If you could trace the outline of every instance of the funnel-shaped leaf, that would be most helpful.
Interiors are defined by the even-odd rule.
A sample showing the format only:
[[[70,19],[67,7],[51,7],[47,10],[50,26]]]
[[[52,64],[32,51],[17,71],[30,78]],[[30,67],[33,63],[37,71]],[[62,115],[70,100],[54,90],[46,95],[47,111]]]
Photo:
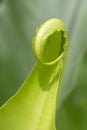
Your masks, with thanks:
[[[55,113],[56,100],[57,94],[57,90],[58,90],[61,77],[61,73],[63,69],[67,47],[67,36],[65,28],[62,22],[58,19],[53,19],[49,20],[45,23],[39,28],[37,29],[35,38],[33,40],[33,48],[38,61],[37,62],[31,73],[25,81],[21,88],[19,89],[17,93],[4,104],[0,109],[0,130],[55,130],[55,119],[54,121]]]

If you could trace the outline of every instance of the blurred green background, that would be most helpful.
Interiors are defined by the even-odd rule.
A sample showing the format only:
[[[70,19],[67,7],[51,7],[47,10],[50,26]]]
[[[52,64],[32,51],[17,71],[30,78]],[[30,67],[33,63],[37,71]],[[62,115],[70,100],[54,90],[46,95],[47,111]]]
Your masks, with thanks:
[[[69,43],[67,60],[63,78],[61,86],[61,89],[59,97],[57,101],[56,122],[56,124],[57,130],[87,130],[87,1],[85,0],[0,0],[0,106],[15,93],[24,81],[31,70],[35,62],[35,59],[32,50],[32,39],[35,34],[35,31],[38,26],[50,18],[56,17],[62,19],[63,23],[64,22],[68,32],[69,39]]]

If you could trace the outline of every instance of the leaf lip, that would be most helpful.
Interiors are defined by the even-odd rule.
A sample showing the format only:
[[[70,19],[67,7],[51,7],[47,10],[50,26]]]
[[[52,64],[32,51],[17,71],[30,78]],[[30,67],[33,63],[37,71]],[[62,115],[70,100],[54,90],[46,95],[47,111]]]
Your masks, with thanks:
[[[63,56],[66,50],[66,46],[68,41],[67,35],[65,27],[63,23],[60,19],[56,18],[52,18],[47,21],[36,30],[36,35],[33,40],[32,42],[33,44],[33,48],[35,56],[37,59],[38,60],[43,64],[46,65],[52,65],[57,63]],[[48,62],[43,60],[41,55],[41,51],[43,50],[39,50],[44,48],[41,46],[44,45],[44,40],[45,42],[47,38],[51,35],[57,31],[58,32],[63,32],[62,35],[62,40],[65,39],[65,41],[62,47],[63,48],[63,52],[56,58],[52,61],[48,61]],[[41,43],[42,45],[40,45]]]

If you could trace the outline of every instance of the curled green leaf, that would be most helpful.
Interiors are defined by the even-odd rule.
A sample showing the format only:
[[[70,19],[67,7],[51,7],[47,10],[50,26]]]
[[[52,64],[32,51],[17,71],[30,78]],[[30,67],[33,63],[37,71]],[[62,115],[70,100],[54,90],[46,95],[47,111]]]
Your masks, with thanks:
[[[0,109],[0,129],[3,130],[55,130],[55,115],[56,99],[60,81],[61,79],[61,73],[63,70],[67,48],[67,35],[66,30],[62,21],[58,19],[54,18],[49,20],[39,27],[37,31],[36,30],[36,35],[33,40],[33,47],[35,55],[37,58],[37,62],[35,66],[32,71],[23,84],[14,96],[9,99]]]
[[[65,28],[61,20],[57,19],[51,19],[49,20],[39,28],[38,29],[36,36],[34,39],[33,48],[37,58],[44,64],[51,65],[57,63],[62,57],[65,50],[65,47],[66,45],[64,40],[66,40],[66,37]]]

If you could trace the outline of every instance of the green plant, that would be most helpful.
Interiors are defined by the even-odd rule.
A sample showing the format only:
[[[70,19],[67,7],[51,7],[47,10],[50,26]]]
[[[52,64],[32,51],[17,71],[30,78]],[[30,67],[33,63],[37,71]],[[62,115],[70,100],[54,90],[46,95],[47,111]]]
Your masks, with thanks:
[[[55,18],[49,20],[38,28],[36,31],[36,35],[33,40],[33,47],[35,54],[37,58],[37,62],[33,70],[25,81],[21,88],[19,89],[17,93],[6,102],[0,109],[0,129],[3,130],[55,130],[55,117],[54,119],[55,113],[56,99],[57,95],[57,91],[59,91],[59,88],[61,77],[62,72],[64,67],[66,54],[67,52],[67,35],[66,30],[61,20]]]
[[[58,101],[56,112],[56,129],[59,130],[87,130],[87,0],[31,0],[1,0],[0,3],[0,106],[6,102],[10,97],[16,93],[20,86],[26,78],[31,69],[35,63],[35,59],[32,50],[32,46],[31,42],[34,35],[35,28],[48,19],[52,18],[53,17],[59,17],[64,23],[67,29],[69,40],[68,52],[67,57],[65,69],[62,81],[61,82],[61,87],[60,94],[57,101]]]

